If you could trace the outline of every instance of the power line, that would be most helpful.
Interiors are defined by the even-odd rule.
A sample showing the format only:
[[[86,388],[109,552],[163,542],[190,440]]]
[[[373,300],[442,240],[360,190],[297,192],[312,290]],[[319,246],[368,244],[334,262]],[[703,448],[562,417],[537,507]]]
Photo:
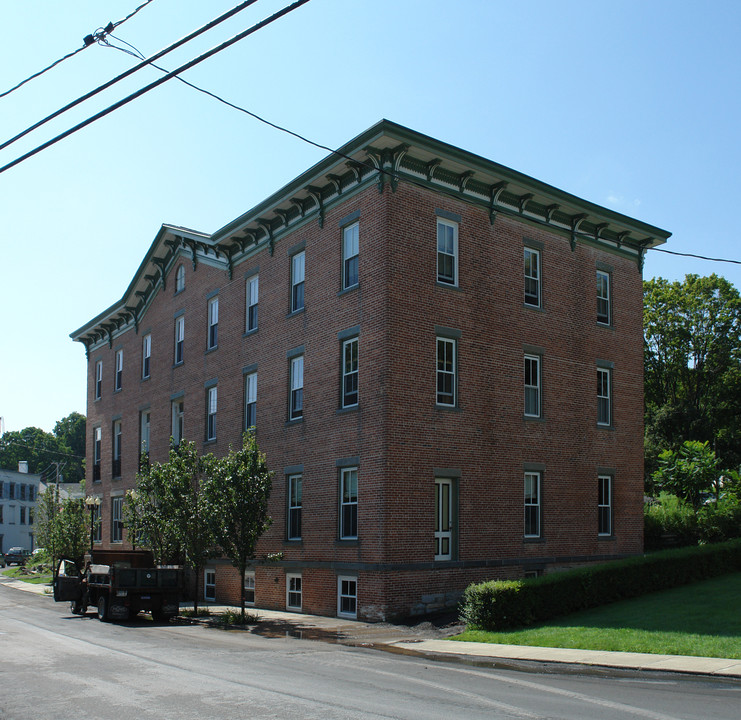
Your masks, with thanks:
[[[291,135],[306,143],[330,153],[373,169],[376,169],[371,164],[356,160],[336,150],[305,137],[296,132],[272,122],[243,107],[239,106],[212,92],[196,85],[178,76],[178,80],[201,93],[205,94],[230,107],[246,114],[263,123],[280,131]],[[645,250],[653,250],[669,254],[718,262],[741,264],[741,261],[728,259],[708,257],[689,253],[683,253],[655,247],[650,247]],[[142,53],[133,45],[120,38],[110,35],[116,40],[129,46],[133,51],[118,47],[105,40],[102,42],[107,46],[138,58],[143,57]],[[393,170],[383,169],[385,173],[398,179],[403,179]],[[169,72],[150,61],[146,61],[161,72]],[[406,179],[412,183],[424,188],[421,183]]]
[[[71,453],[66,453],[56,450],[49,449],[44,446],[16,440],[7,439],[3,436],[0,440],[0,446],[8,446],[10,445],[23,448],[29,450],[71,458],[80,459],[85,459],[85,456],[82,456]]]
[[[715,262],[738,264],[741,265],[741,261],[737,260],[705,256],[697,254],[674,251],[662,248],[648,248],[651,250],[677,256],[693,258],[698,259]]]
[[[1,151],[18,140],[55,118],[137,72],[153,61],[158,59],[218,25],[255,3],[258,0],[247,0],[155,54],[149,61],[144,61],[64,106],[41,120],[32,125],[0,145]],[[95,37],[93,41],[105,46],[115,47],[106,41],[106,35],[111,35],[107,31],[105,34]],[[119,21],[119,25],[124,21]]]
[[[146,93],[207,59],[266,26],[310,1],[311,0],[297,0],[290,5],[285,7],[264,20],[256,24],[196,58],[182,65],[158,80],[155,81],[126,97],[48,141],[1,167],[0,174],[8,170],[107,115]]]
[[[84,37],[82,46],[58,59],[45,68],[35,73],[4,92],[0,93],[0,99],[10,94],[32,80],[42,75],[68,59],[74,56],[83,50],[89,47],[100,38],[104,37],[106,33],[111,32],[132,17],[153,0],[147,0],[122,19],[114,23],[110,22],[105,28],[100,28],[93,33]]]

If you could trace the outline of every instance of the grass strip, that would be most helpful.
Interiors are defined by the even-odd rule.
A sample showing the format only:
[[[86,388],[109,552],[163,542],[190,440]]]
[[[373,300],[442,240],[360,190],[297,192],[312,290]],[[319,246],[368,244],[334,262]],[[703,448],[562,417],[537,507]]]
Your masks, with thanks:
[[[741,572],[620,602],[566,616],[548,623],[520,630],[505,632],[467,631],[452,640],[535,646],[727,658],[741,659],[741,615],[738,611],[738,599],[741,595]]]

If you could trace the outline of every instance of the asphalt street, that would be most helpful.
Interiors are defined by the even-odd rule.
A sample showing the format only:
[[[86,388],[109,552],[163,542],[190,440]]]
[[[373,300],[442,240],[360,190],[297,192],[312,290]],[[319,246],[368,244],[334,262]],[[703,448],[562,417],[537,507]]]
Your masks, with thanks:
[[[739,718],[741,687],[739,681],[657,673],[625,675],[615,671],[559,672],[550,667],[531,667],[529,672],[501,669],[493,662],[451,662],[410,655],[398,647],[391,652],[330,642],[300,639],[272,631],[269,638],[253,632],[219,630],[198,625],[154,624],[146,616],[125,624],[100,623],[92,614],[82,618],[69,614],[67,605],[0,584],[0,673],[4,690],[0,696],[0,719],[9,720],[36,718],[115,719],[134,718],[363,718],[443,719],[458,718],[546,718],[618,720],[634,718],[698,720]]]

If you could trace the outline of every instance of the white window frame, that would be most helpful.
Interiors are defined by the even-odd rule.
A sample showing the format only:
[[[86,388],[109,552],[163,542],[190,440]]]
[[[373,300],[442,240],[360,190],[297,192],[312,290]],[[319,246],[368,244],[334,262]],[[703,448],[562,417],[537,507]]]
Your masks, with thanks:
[[[123,362],[123,349],[118,349],[115,354],[115,361],[114,384],[114,391],[120,391],[122,388]]]
[[[435,478],[435,531],[434,535],[435,545],[434,561],[440,561],[453,560],[453,532],[454,528],[453,505],[454,481],[450,478]]]
[[[358,536],[358,467],[341,468],[340,475],[340,530],[339,535],[341,540],[356,540]]]
[[[303,418],[304,406],[304,356],[300,355],[291,359],[290,368],[290,388],[289,411],[289,420],[295,420]]]
[[[245,406],[244,421],[245,429],[256,426],[256,413],[257,391],[257,371],[245,375]]]
[[[258,314],[259,304],[259,276],[255,275],[246,281],[246,313],[245,324],[246,332],[253,332],[257,330],[259,318]]]
[[[102,360],[97,360],[95,368],[95,400],[101,399],[102,395],[103,373],[103,364]]]
[[[94,428],[93,455],[93,459],[94,461],[93,466],[98,468],[98,476],[97,480],[93,475],[93,481],[98,483],[101,479],[101,467],[102,445],[102,427],[99,426]],[[95,475],[95,470],[93,470],[93,474]]]
[[[302,250],[291,256],[291,312],[297,312],[305,308],[305,251]]]
[[[343,289],[348,289],[359,285],[359,221],[343,228]]]
[[[436,336],[436,402],[437,406],[455,407],[457,403],[457,340],[453,338]],[[441,354],[441,345],[443,349]],[[447,389],[450,384],[450,390]]]
[[[122,455],[122,420],[118,419],[113,422],[112,441],[112,461],[113,465],[118,464],[118,474],[112,473],[112,477],[121,477],[122,475],[121,459]]]
[[[358,581],[356,576],[338,576],[337,581],[337,616],[352,619],[357,619],[357,589]]]
[[[123,505],[124,497],[122,496],[117,496],[111,497],[111,543],[123,543]]]
[[[215,385],[207,389],[207,399],[206,397],[207,407],[206,440],[208,441],[212,441],[216,440],[216,421],[218,405],[218,397],[217,386]]]
[[[171,404],[171,436],[173,440],[173,445],[177,446],[183,441],[184,421],[184,398],[175,399]]]
[[[525,246],[524,251],[524,304],[529,306],[538,308],[542,307],[541,258],[540,250]],[[530,258],[530,266],[528,269],[528,258]]]
[[[102,510],[101,503],[99,502],[91,506],[90,505],[91,516],[90,521],[91,521],[93,541],[95,543],[102,543]],[[97,499],[101,500],[99,495]]]
[[[597,367],[597,399],[598,403],[597,424],[603,427],[610,427],[612,424],[612,373],[611,368]]]
[[[256,579],[255,571],[248,571],[245,572],[244,581],[244,589],[245,605],[253,606],[255,605]],[[251,593],[251,599],[247,596]]]
[[[302,499],[303,493],[303,477],[301,473],[289,475],[287,479],[287,492],[286,537],[288,541],[302,540],[303,501]],[[297,514],[298,519],[297,522],[297,534],[293,533],[294,518]],[[298,487],[298,492],[294,493],[294,487]]]
[[[524,474],[524,520],[523,533],[525,538],[540,538],[542,533],[542,521],[541,490],[542,476],[539,471],[526,471]],[[532,524],[532,520],[528,516],[534,514],[536,527],[533,533]],[[534,482],[534,490],[528,486]]]
[[[598,536],[611,536],[613,533],[613,519],[612,515],[613,509],[613,476],[602,474],[598,476]]]
[[[143,337],[142,354],[142,379],[147,379],[150,377],[151,367],[151,334],[147,334]]]
[[[354,407],[358,405],[359,397],[359,390],[358,386],[359,376],[359,339],[357,336],[343,341],[342,352],[342,408]]]
[[[218,296],[211,298],[208,302],[208,330],[207,347],[209,350],[214,349],[218,346],[218,326],[219,304]]]
[[[151,431],[151,410],[144,410],[140,412],[140,456],[143,454],[148,454],[150,449]]]
[[[611,326],[611,275],[608,271],[596,270],[597,288],[597,323],[603,325]]]
[[[175,282],[175,294],[182,292],[185,288],[185,269],[182,264],[178,266],[176,271]]]
[[[184,363],[184,323],[185,319],[184,315],[180,315],[175,320],[175,343],[174,364],[177,365]]]
[[[524,415],[527,417],[540,418],[542,414],[541,369],[541,356],[534,354],[525,354],[524,359]],[[533,378],[533,366],[535,366],[535,378]],[[532,408],[533,398],[536,408]]]
[[[204,584],[203,595],[204,601],[211,602],[215,602],[216,598],[216,570],[213,568],[204,568]],[[209,588],[212,591],[209,593]]]
[[[286,610],[302,611],[302,594],[303,590],[302,585],[302,575],[300,574],[291,573],[286,575]],[[296,604],[296,600],[298,600],[298,604]]]
[[[437,218],[437,282],[454,287],[458,287],[458,223],[453,221]],[[446,260],[452,264],[452,273],[442,271],[441,265],[444,265]]]

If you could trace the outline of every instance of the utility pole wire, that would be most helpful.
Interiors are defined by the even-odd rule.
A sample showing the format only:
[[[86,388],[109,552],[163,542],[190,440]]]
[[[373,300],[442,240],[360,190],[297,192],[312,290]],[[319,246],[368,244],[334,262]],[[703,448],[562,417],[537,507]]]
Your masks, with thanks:
[[[309,2],[309,0],[298,0],[256,24],[196,58],[182,65],[165,76],[144,87],[139,90],[39,146],[0,168],[0,174],[8,170],[105,116],[134,100],[167,81],[250,35],[303,5]]]
[[[0,99],[10,94],[32,80],[42,75],[64,61],[70,58],[90,46],[98,39],[105,36],[108,31],[114,29],[122,24],[132,17],[153,0],[147,0],[122,19],[114,23],[110,23],[106,28],[102,28],[95,32],[85,37],[83,41],[83,46],[67,54],[54,62],[45,68],[33,74],[13,87],[1,93],[0,94]]]
[[[2,150],[48,122],[80,104],[140,70],[150,63],[176,49],[252,5],[259,0],[247,0],[237,6],[155,54],[152,58],[144,61],[59,109],[21,132],[12,138],[0,144],[0,150]],[[100,44],[105,42],[104,36],[96,39]]]

